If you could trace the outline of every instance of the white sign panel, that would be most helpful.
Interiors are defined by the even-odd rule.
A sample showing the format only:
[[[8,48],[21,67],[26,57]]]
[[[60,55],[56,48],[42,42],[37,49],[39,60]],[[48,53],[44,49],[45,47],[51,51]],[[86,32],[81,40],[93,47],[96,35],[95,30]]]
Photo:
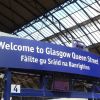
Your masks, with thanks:
[[[21,86],[20,85],[12,84],[11,87],[11,93],[20,93],[21,91]]]

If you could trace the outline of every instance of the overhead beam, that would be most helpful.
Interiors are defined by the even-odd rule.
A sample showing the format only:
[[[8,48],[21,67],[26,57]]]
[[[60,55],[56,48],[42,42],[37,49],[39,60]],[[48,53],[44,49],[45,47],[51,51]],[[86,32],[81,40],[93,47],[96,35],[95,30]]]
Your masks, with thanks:
[[[96,24],[91,17],[82,7],[77,1],[76,3],[83,11],[89,18],[91,21],[96,27],[100,32],[100,29]],[[100,53],[100,50],[99,52],[98,48],[95,48],[98,53]],[[97,21],[100,25],[100,22],[98,20]],[[92,41],[91,39],[91,43],[93,44]],[[94,37],[92,34],[91,35]],[[81,1],[82,1],[83,0],[81,0]],[[90,41],[90,38],[89,39]]]
[[[43,14],[39,16],[37,16],[37,17],[24,22],[23,24],[15,28],[17,29],[14,30],[20,29],[18,28],[22,27],[27,24],[34,20],[38,20],[36,19],[38,18],[43,15],[44,15],[53,9],[58,7],[68,1],[73,1],[71,2],[76,1],[78,0],[62,0],[62,2],[61,2],[53,8],[49,9],[48,9],[40,14]],[[23,0],[23,2],[26,2],[28,0]],[[28,4],[32,4],[30,3],[28,2]],[[14,31],[13,29],[12,31]],[[33,1],[34,3],[34,0]]]
[[[46,41],[47,38],[48,40],[54,38],[58,35],[62,35],[62,33],[58,32],[60,33],[57,33],[53,35],[42,40],[40,41]],[[84,26],[92,22],[91,21],[90,19],[87,20],[81,23],[79,23],[80,26]],[[76,25],[70,28],[67,29],[70,31],[80,28]],[[94,21],[98,21],[96,20],[100,19],[100,15],[97,16],[91,19]],[[65,30],[62,31],[67,34]]]
[[[59,98],[65,98],[63,97],[68,98],[92,98],[95,99],[93,98],[99,99],[100,98],[100,94],[98,93],[93,92],[95,91],[91,92],[77,92],[69,91],[65,92],[53,91],[52,89],[52,91],[40,89],[40,90],[29,89],[31,88],[27,89],[23,88],[20,90],[22,90],[20,94],[16,93],[12,93],[11,96],[29,96],[42,97],[42,96],[46,98],[47,97],[56,98],[54,97]]]
[[[55,34],[55,33],[49,26],[48,28],[48,24],[47,26],[46,23],[41,20],[43,19],[38,18],[43,24]],[[56,37],[63,43],[61,44],[65,45],[61,39],[60,37]],[[33,11],[32,13],[33,15],[37,17],[37,16]],[[40,12],[41,14],[40,10],[36,9]],[[27,9],[31,12],[28,8]],[[50,21],[52,20],[47,19]],[[31,3],[30,6],[32,6]],[[45,18],[47,18],[46,16]],[[25,8],[26,8],[26,7],[25,6]],[[30,23],[30,25],[31,25],[31,24]],[[57,26],[57,28],[58,28],[58,27]],[[59,29],[59,31],[60,31],[60,30]]]
[[[58,26],[57,27],[55,23],[53,23],[53,21],[50,19],[46,15],[43,15],[50,23],[53,24],[53,25],[57,30],[60,31],[60,33],[62,33],[62,36],[65,36],[63,38],[65,38],[66,37],[66,39],[65,40],[67,41],[68,40],[70,42],[71,42],[70,40],[61,30]],[[53,14],[51,14],[51,12],[48,12],[52,16],[52,18],[54,18],[59,23],[59,25],[61,25],[66,30],[66,29],[61,23]],[[37,0],[34,1],[41,6],[41,9],[48,10],[39,2]],[[62,42],[62,44],[66,46],[62,39],[61,39],[61,37],[58,36],[60,40]],[[69,33],[72,36],[71,34]],[[68,30],[67,30],[68,31]],[[67,39],[67,40],[66,39]]]

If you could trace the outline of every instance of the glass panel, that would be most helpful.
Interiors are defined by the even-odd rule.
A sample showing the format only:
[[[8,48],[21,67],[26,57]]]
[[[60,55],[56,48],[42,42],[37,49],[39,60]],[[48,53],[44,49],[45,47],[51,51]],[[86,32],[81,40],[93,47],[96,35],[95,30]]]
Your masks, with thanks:
[[[91,34],[96,38],[99,43],[100,41],[100,31],[97,31]]]
[[[62,44],[62,42],[57,38],[52,39],[57,43],[55,44]]]
[[[82,29],[77,28],[79,29],[77,29],[74,31],[77,36],[80,37],[84,35],[86,35],[80,30]]]
[[[96,24],[99,29],[100,29],[100,20],[94,22],[96,23]]]
[[[45,37],[49,37],[49,36],[53,35],[53,32],[49,29],[46,27],[40,30],[40,31]]]
[[[59,31],[54,25],[49,25],[50,28],[56,33],[60,32]]]
[[[61,10],[59,11],[58,11],[52,14],[58,19],[58,20],[63,18],[68,15],[62,10]]]
[[[95,9],[100,12],[100,6],[96,3],[92,4],[91,7],[93,7]]]
[[[28,27],[24,29],[27,30],[29,30],[31,32],[35,32],[36,30],[31,26]]]
[[[26,39],[34,40],[29,36],[25,36],[27,37],[23,37]]]
[[[96,41],[90,33],[89,35],[88,35],[92,42],[95,43],[96,43]]]
[[[89,19],[87,15],[85,14],[83,10],[81,10],[77,12],[76,15],[81,21],[82,22]],[[78,14],[79,14],[79,15],[78,16]]]
[[[95,2],[95,0],[85,0],[86,3],[91,4]]]
[[[69,17],[67,17],[59,21],[67,28],[69,28],[75,25],[75,22]]]
[[[87,45],[87,46],[92,44],[90,43],[89,39],[85,36],[84,36],[80,38],[83,42],[84,40],[85,45]]]
[[[89,32],[87,28],[88,27],[82,27],[82,28],[86,34],[89,34]]]
[[[27,35],[24,31],[19,31],[21,32],[15,33],[21,37],[23,37]]]
[[[45,23],[43,26],[46,27],[46,25],[50,25],[51,24],[50,21],[48,21],[46,18],[44,18],[42,20]],[[45,24],[47,24],[45,25]]]
[[[99,15],[99,13],[89,7],[88,7],[84,9],[88,14],[91,18],[95,16]]]
[[[66,11],[70,14],[74,13],[80,9],[75,3],[73,4],[72,4],[64,8]],[[72,10],[72,8],[73,8],[73,9]]]
[[[38,32],[36,32],[31,35],[35,40],[42,40],[44,37]]]
[[[88,17],[84,14],[82,10],[80,11],[79,11],[71,15],[74,20],[78,23],[82,23],[84,21],[88,19]]]
[[[27,32],[29,34],[33,33],[28,29],[30,28],[24,28],[26,29],[22,29],[26,31],[24,32]]]
[[[38,22],[34,24],[33,25],[37,28],[35,29],[39,29],[38,30],[44,27],[44,24],[42,22]]]
[[[71,34],[75,37],[73,38],[78,38],[76,34],[75,33],[71,31]]]
[[[67,41],[64,37],[60,35],[61,36],[59,36],[64,43]]]

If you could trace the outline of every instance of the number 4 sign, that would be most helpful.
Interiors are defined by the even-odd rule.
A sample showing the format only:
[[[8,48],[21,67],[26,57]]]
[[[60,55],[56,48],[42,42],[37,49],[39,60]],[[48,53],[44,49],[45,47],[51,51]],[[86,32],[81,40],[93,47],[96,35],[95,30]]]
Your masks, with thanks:
[[[11,85],[11,93],[20,93],[21,92],[21,88],[20,85],[12,84]]]

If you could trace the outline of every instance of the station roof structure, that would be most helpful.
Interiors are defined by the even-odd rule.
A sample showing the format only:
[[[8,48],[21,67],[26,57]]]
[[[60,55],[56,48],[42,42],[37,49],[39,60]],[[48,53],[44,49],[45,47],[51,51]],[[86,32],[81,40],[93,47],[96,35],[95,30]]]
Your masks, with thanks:
[[[53,43],[59,45],[71,46],[72,40],[76,40],[84,42],[87,47],[88,47],[90,51],[100,55],[100,0],[0,0],[0,31],[15,35],[22,38],[34,40]],[[22,87],[27,88],[34,88],[33,86],[34,84],[36,88],[38,87],[37,80],[38,82],[38,77],[36,76],[35,78],[34,74],[30,74],[14,73],[12,80],[14,84],[21,84]],[[34,80],[33,78],[34,75]],[[41,99],[36,99],[39,100]]]
[[[84,42],[86,46],[90,49],[90,51],[100,54],[100,0],[0,0],[0,29],[1,31],[16,35],[22,38],[30,39],[38,41],[43,41],[52,43],[60,45],[70,46],[73,40],[76,40]]]

